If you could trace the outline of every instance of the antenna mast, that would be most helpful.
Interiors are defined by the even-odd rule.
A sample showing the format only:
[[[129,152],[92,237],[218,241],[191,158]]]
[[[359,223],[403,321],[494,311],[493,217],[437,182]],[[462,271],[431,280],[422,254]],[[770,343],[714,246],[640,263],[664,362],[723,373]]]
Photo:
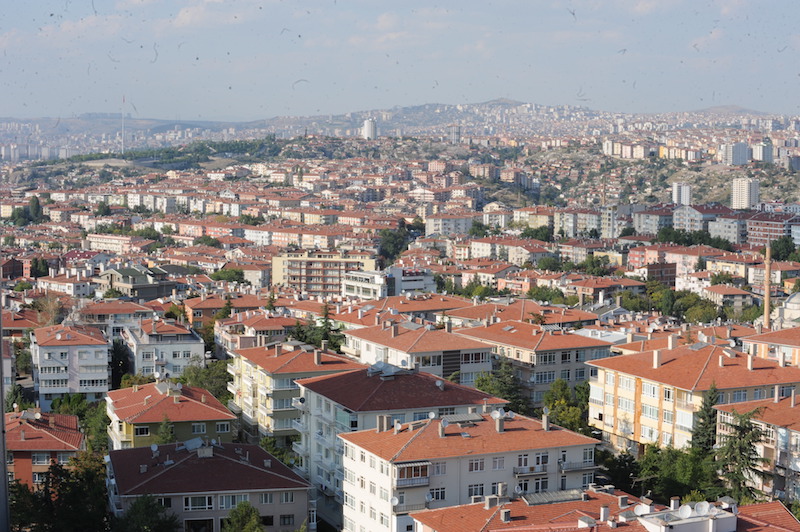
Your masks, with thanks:
[[[122,100],[121,118],[122,128],[121,153],[122,155],[124,155],[125,151],[125,97],[123,93]]]

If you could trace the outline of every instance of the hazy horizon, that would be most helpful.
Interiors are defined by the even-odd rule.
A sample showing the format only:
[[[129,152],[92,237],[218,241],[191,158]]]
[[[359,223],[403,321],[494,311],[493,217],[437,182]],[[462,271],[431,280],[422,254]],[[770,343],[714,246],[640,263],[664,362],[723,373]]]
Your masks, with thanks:
[[[133,118],[196,121],[251,121],[283,116],[315,116],[430,104],[471,104],[506,98],[527,103],[582,106],[601,111],[636,113],[687,112],[730,104],[765,113],[800,115],[795,95],[800,85],[800,69],[790,67],[800,48],[800,34],[789,15],[797,5],[786,0],[757,3],[731,0],[710,1],[702,5],[686,0],[575,0],[568,2],[511,1],[438,7],[417,1],[402,3],[331,0],[296,4],[274,0],[117,0],[109,5],[93,0],[47,0],[8,5],[0,29],[4,97],[0,103],[0,116],[20,118],[67,117],[96,112],[128,112]]]

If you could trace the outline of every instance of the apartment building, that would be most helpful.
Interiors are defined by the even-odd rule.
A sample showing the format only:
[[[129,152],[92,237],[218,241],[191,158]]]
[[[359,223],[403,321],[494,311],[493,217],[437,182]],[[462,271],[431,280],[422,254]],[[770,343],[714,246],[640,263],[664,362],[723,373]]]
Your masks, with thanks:
[[[669,339],[668,348],[589,362],[587,364],[597,368],[598,374],[590,380],[589,423],[602,432],[603,440],[615,448],[638,455],[647,444],[683,448],[689,444],[694,424],[694,417],[701,404],[703,393],[715,384],[719,391],[719,404],[725,404],[772,397],[776,394],[788,397],[800,381],[800,368],[786,367],[774,360],[760,358],[733,350],[725,344],[718,345],[702,342],[678,347],[676,338],[673,334]]]
[[[132,363],[131,372],[148,376],[159,374],[162,378],[179,377],[188,365],[199,365],[204,363],[205,343],[195,331],[177,323],[171,319],[153,319],[143,320],[137,324],[124,327],[120,337],[131,353]]]
[[[109,367],[110,353],[108,340],[100,329],[88,326],[53,325],[32,330],[30,336],[31,342],[30,347],[33,370],[34,390],[38,397],[42,411],[49,411],[52,400],[65,394],[81,394],[90,402],[102,399],[109,388],[110,371]]]
[[[159,267],[148,268],[143,266],[136,265],[117,269],[110,269],[103,272],[92,280],[97,284],[99,291],[103,292],[110,289],[116,289],[124,295],[132,298],[148,300],[170,296],[176,285],[175,281],[171,280],[167,271]]]
[[[331,298],[341,294],[342,284],[347,273],[354,270],[359,271],[374,271],[379,268],[378,259],[372,253],[337,251],[311,250],[304,250],[283,253],[272,258],[272,266],[273,284],[286,287],[299,293],[304,293],[311,297]]]
[[[469,212],[461,214],[436,214],[425,217],[425,235],[428,236],[435,234],[445,235],[456,234],[467,234],[472,226],[474,220],[482,220],[482,214],[475,212]]]
[[[611,355],[610,348],[612,344],[596,337],[568,334],[561,331],[547,331],[535,324],[519,321],[502,321],[491,325],[456,330],[456,334],[491,345],[494,353],[511,361],[525,392],[535,406],[541,406],[545,394],[556,379],[563,379],[573,386],[588,379],[591,372],[584,362],[604,358]]]
[[[214,329],[215,344],[224,350],[226,358],[230,357],[232,352],[253,347],[261,347],[286,340],[289,333],[298,323],[298,319],[280,316],[272,316],[270,312],[263,309],[235,313],[229,318],[215,320]],[[301,324],[306,323],[302,319]]]
[[[754,246],[764,246],[768,245],[773,241],[785,236],[791,236],[792,227],[800,224],[800,215],[788,213],[779,213],[761,212],[751,216],[746,220],[747,232],[747,243]]]
[[[51,413],[31,409],[21,411],[14,405],[13,411],[5,413],[5,430],[6,464],[9,481],[17,481],[32,488],[37,488],[43,484],[49,467],[54,463],[68,467],[69,459],[75,456],[77,452],[85,449],[85,439],[77,416]]]
[[[137,325],[144,319],[151,318],[154,312],[151,308],[128,301],[110,300],[90,303],[80,309],[79,314],[81,323],[101,329],[110,340],[120,339],[123,329],[127,326]]]
[[[273,347],[254,347],[233,352],[227,369],[234,379],[227,386],[233,397],[227,406],[240,418],[243,439],[255,442],[266,436],[277,438],[280,444],[291,446],[291,437],[299,435],[295,425],[300,419],[300,412],[292,400],[300,396],[300,390],[295,381],[299,379],[364,368],[346,357],[329,351],[323,346],[322,350],[294,341],[277,344]]]
[[[763,332],[759,326],[757,334],[747,336],[742,339],[742,350],[747,353],[758,357],[778,362],[780,364],[800,367],[800,327]]]
[[[673,213],[673,228],[686,231],[708,231],[709,223],[721,216],[730,215],[734,212],[723,204],[701,204],[695,205],[687,204],[683,204],[677,207]]]
[[[377,364],[365,369],[299,380],[300,396],[295,402],[302,415],[296,426],[301,438],[292,445],[300,460],[295,470],[310,480],[319,492],[317,511],[325,521],[337,528],[342,528],[343,477],[342,458],[342,443],[336,439],[338,434],[352,431],[373,429],[382,425],[429,419],[431,416],[456,415],[501,408],[508,404],[506,400],[495,397],[473,388],[443,380],[435,375],[399,368],[386,364]]]
[[[491,348],[488,344],[461,336],[444,329],[409,321],[398,323],[384,321],[380,325],[345,331],[345,343],[342,347],[342,352],[366,364],[385,363],[408,369],[417,367],[424,371],[446,378],[458,372],[460,383],[472,385],[479,374],[492,371]]]
[[[309,530],[316,530],[316,516],[313,503],[308,496],[308,483],[271,455],[257,445],[206,443],[199,437],[185,442],[159,445],[154,448],[144,447],[110,451],[106,458],[106,469],[109,505],[113,514],[119,518],[140,496],[150,495],[177,517],[182,531],[188,532],[212,532],[221,530],[230,511],[240,502],[247,501],[258,510],[261,524],[267,532],[275,532],[299,529],[305,522]]]
[[[344,489],[343,494],[343,531],[376,530],[405,531],[414,525],[408,513],[428,507],[436,509],[473,502],[476,498],[500,494],[507,485],[516,493],[541,493],[589,487],[594,480],[596,440],[550,424],[548,419],[538,420],[497,410],[490,414],[477,413],[445,416],[371,430],[339,434],[343,444]]]

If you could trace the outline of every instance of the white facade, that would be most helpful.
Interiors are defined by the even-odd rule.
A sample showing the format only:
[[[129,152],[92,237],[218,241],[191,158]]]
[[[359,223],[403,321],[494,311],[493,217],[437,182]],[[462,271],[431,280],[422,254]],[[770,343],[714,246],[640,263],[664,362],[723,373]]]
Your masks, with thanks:
[[[167,321],[145,320],[141,324],[124,327],[121,337],[132,353],[133,363],[132,372],[152,377],[157,371],[164,378],[181,376],[187,365],[198,365],[204,362],[205,345],[203,341],[194,330]]]
[[[691,192],[691,185],[684,182],[677,182],[672,184],[672,203],[678,205],[692,205]]]
[[[731,207],[734,209],[748,209],[752,208],[760,202],[760,191],[759,180],[752,178],[735,178],[732,182],[732,198]]]
[[[362,138],[366,140],[373,140],[377,139],[377,125],[375,119],[369,118],[364,120],[361,133]]]

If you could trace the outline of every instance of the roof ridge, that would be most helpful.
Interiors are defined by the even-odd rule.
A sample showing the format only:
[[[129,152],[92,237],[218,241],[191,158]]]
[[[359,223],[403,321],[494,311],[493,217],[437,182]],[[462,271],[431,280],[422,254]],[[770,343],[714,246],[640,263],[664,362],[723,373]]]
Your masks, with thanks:
[[[406,352],[410,354],[415,345],[417,345],[421,339],[426,333],[431,331],[424,328],[421,329],[421,334],[419,334],[415,340],[410,344],[406,350]]]
[[[370,399],[377,394],[377,393],[382,386],[384,381],[380,378],[378,381],[378,386],[373,389],[373,391],[358,404],[358,411],[366,404],[367,404]]]
[[[143,480],[137,484],[134,485],[126,491],[131,492],[153,480],[159,477],[171,468],[165,467],[163,469],[152,476]],[[175,461],[175,463],[170,465],[177,465],[186,461],[193,455],[190,451],[186,456],[179,460]],[[155,467],[157,467],[157,463]],[[176,446],[177,449],[177,443]]]
[[[220,454],[218,455],[214,455],[235,463],[245,465],[262,472],[264,472],[283,479],[290,482],[299,483],[303,483],[308,482],[303,479],[300,481],[293,479],[269,469],[260,467],[249,461],[237,460],[231,456]],[[273,459],[285,466],[282,462],[272,455],[267,452]],[[260,448],[257,444],[256,446]]]
[[[711,360],[712,356],[718,347],[715,345],[711,345],[712,348],[701,371],[699,372],[696,380],[692,386],[691,390],[694,391],[698,385],[700,380],[706,371]]]
[[[479,532],[485,531],[491,522],[498,513],[499,512],[503,509],[504,504],[499,504],[494,507],[494,511],[492,513],[486,520],[484,524],[481,528]]]
[[[130,415],[123,420],[128,423],[128,420],[132,420],[149,411],[155,407],[156,405],[161,403],[168,396],[160,396],[157,400],[153,401],[152,404],[148,405],[145,403],[146,408],[136,412],[135,414]],[[152,397],[152,393],[150,396]]]
[[[411,438],[398,450],[396,454],[391,457],[389,461],[392,461],[398,458],[401,453],[418,437],[419,437],[426,428],[431,424],[432,420],[428,419],[426,423],[422,426],[416,434],[413,434]],[[410,425],[409,423],[409,431],[410,429]]]
[[[269,372],[273,374],[276,373],[281,369],[285,368],[286,366],[292,362],[303,353],[306,352],[301,350],[295,354],[283,363],[278,366],[275,370],[276,371],[271,372]]]

